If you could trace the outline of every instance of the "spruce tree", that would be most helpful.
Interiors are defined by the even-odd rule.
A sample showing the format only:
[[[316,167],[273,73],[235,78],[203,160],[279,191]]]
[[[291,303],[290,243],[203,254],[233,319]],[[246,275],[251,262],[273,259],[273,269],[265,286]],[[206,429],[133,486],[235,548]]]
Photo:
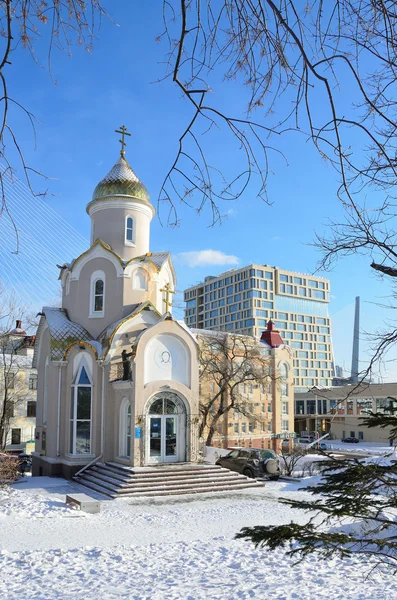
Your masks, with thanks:
[[[324,470],[321,479],[317,484],[303,489],[313,495],[313,499],[299,500],[283,498],[281,502],[292,507],[309,513],[309,521],[303,525],[292,522],[284,525],[245,527],[235,537],[250,540],[257,546],[272,549],[285,546],[289,555],[296,557],[297,562],[314,553],[325,559],[336,555],[343,558],[355,554],[370,555],[376,559],[377,563],[391,565],[397,572],[397,462],[393,447],[389,455],[361,460],[351,459],[323,461]],[[390,428],[390,439],[397,437],[397,411],[392,404],[383,414],[371,413],[363,420],[363,424],[368,427]]]

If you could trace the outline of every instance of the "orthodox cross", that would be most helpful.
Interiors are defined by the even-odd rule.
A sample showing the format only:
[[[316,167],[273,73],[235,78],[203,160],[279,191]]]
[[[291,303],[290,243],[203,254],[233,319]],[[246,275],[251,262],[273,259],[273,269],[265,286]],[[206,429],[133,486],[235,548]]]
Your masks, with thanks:
[[[119,140],[121,144],[121,149],[120,153],[122,157],[126,154],[125,153],[124,147],[127,145],[123,138],[126,136],[131,136],[131,134],[127,132],[127,129],[123,124],[120,128],[120,130],[115,130],[116,133],[120,133],[123,139]]]
[[[172,306],[172,302],[170,300],[170,296],[171,294],[175,294],[176,292],[172,290],[170,283],[168,282],[169,283],[165,284],[164,288],[160,289],[160,292],[165,292],[165,299],[163,299],[164,304],[165,302],[166,308],[166,312],[168,312],[168,307]]]

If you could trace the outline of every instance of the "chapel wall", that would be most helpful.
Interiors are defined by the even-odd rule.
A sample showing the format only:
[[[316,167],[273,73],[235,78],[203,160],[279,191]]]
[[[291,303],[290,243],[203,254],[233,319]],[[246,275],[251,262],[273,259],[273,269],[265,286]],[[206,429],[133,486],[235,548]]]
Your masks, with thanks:
[[[149,252],[150,242],[150,223],[152,216],[152,210],[138,202],[136,203],[126,198],[128,202],[129,206],[115,206],[117,201],[113,201],[108,207],[97,210],[91,215],[92,223],[92,244],[96,239],[100,239],[110,245],[113,250],[123,259],[127,261],[138,256],[141,256]],[[125,224],[127,216],[132,216],[134,220],[134,242],[131,244],[125,242]]]
[[[68,315],[71,320],[77,322],[88,331],[95,338],[110,324],[124,317],[124,308],[122,303],[123,297],[123,288],[124,282],[123,277],[118,277],[115,267],[111,261],[102,257],[96,257],[86,263],[82,268],[78,280],[71,280],[70,287],[69,297],[65,303],[64,308],[68,307]],[[91,285],[91,275],[96,271],[104,271],[105,277],[104,317],[90,317]]]

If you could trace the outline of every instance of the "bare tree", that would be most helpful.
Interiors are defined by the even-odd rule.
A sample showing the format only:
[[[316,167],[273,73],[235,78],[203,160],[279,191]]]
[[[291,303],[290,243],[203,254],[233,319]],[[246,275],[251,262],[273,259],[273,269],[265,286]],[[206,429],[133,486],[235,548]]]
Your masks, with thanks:
[[[10,334],[15,325],[15,317],[21,317],[21,311],[12,295],[8,294],[0,285],[0,451],[6,447],[10,420],[13,417],[15,409],[25,400],[26,393],[24,386],[20,386],[18,381],[20,372],[26,365],[26,357],[20,355],[18,351],[21,344],[21,339]]]
[[[0,218],[7,216],[13,224],[16,242],[16,252],[18,252],[18,229],[8,207],[5,186],[6,181],[12,181],[17,166],[22,167],[26,182],[33,194],[35,192],[31,179],[34,174],[42,175],[39,170],[27,164],[24,157],[24,150],[17,138],[13,123],[21,113],[25,116],[35,139],[36,133],[35,129],[36,119],[21,98],[15,97],[8,84],[10,71],[13,67],[13,54],[22,47],[29,52],[34,62],[38,63],[35,51],[35,44],[43,41],[47,41],[47,67],[52,78],[51,61],[55,49],[66,52],[71,56],[73,45],[83,46],[86,51],[91,52],[96,34],[100,27],[102,16],[106,15],[100,0],[0,0],[0,85],[1,89],[0,100]],[[19,159],[19,165],[12,161],[16,155]]]
[[[253,337],[229,334],[221,332],[207,332],[198,335],[200,358],[200,372],[201,392],[200,405],[201,421],[199,427],[199,437],[206,437],[206,445],[211,445],[214,434],[222,420],[232,409],[249,418],[252,422],[257,422],[260,418],[255,412],[252,404],[242,392],[242,387],[246,385],[265,386],[277,375],[271,371],[269,357],[264,346]]]
[[[281,469],[287,476],[291,476],[295,473],[297,465],[300,463],[307,453],[304,448],[296,444],[292,449],[286,448],[281,445]]]
[[[159,200],[167,204],[169,222],[177,223],[177,204],[182,201],[200,211],[207,205],[211,208],[214,223],[222,219],[222,201],[238,199],[254,179],[258,197],[267,200],[267,176],[278,164],[282,154],[281,135],[293,131],[303,134],[303,141],[310,140],[326,162],[336,169],[340,185],[338,195],[354,219],[366,226],[371,217],[363,218],[356,194],[369,185],[381,190],[391,190],[396,180],[396,105],[395,101],[397,14],[395,2],[351,0],[276,0],[163,0],[164,32],[159,36],[168,46],[167,76],[173,80],[191,107],[191,116],[181,132],[177,154],[164,181]],[[210,159],[210,144],[215,133],[223,136],[229,163],[235,150],[240,168],[224,176],[222,155],[215,165]],[[240,88],[241,105],[238,114],[233,114],[222,91],[229,81]],[[390,201],[385,201],[385,210],[392,210]]]

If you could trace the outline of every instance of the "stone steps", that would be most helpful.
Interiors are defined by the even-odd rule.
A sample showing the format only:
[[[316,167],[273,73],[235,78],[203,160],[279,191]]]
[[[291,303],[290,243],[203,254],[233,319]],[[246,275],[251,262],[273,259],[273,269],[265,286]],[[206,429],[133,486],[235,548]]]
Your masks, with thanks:
[[[130,475],[126,476],[115,472],[115,470],[104,467],[98,468],[94,466],[89,472],[100,478],[111,481],[112,483],[117,482],[121,485],[130,484],[132,477],[134,482],[138,482],[142,485],[151,485],[166,478],[167,482],[171,483],[175,483],[179,482],[183,483],[193,479],[196,480],[206,480],[209,478],[223,479],[228,478],[239,478],[240,475],[227,469],[223,469],[207,471],[192,470],[188,471],[186,470],[181,473],[177,472],[157,475],[149,474],[140,474],[138,473],[133,476]]]
[[[157,496],[187,494],[195,494],[213,492],[222,492],[263,486],[264,482],[260,482],[216,465],[197,465],[182,464],[151,467],[144,467],[136,468],[112,462],[107,463],[97,463],[74,479],[81,484],[111,498],[124,497]]]

